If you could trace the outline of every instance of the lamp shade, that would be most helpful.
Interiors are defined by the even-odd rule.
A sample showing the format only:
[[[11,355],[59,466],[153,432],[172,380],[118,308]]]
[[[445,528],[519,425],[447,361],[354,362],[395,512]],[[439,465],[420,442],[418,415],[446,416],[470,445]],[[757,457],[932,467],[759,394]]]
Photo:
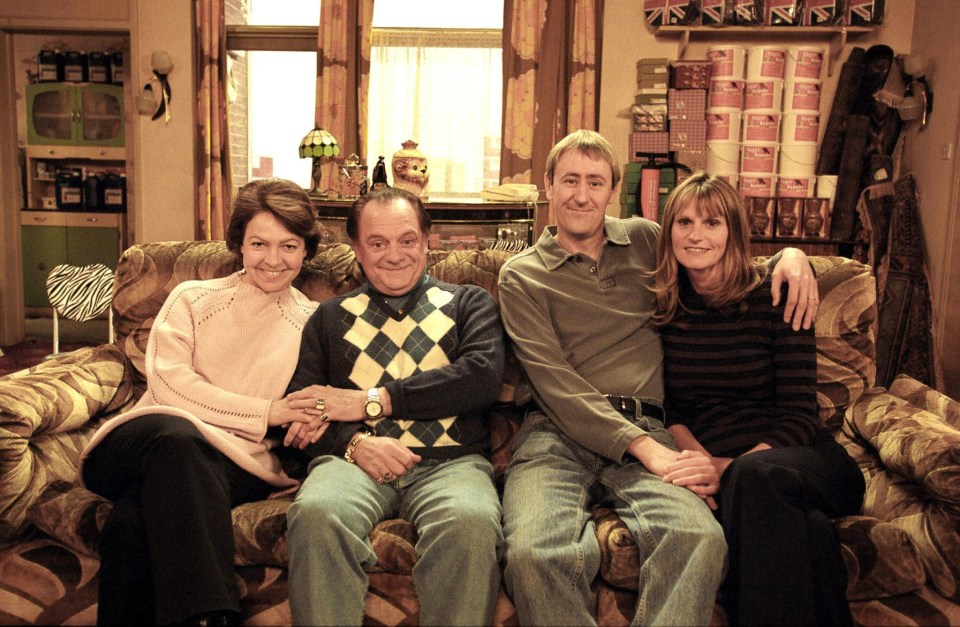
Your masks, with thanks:
[[[299,158],[328,157],[337,157],[340,153],[340,147],[335,137],[327,131],[318,127],[308,133],[302,140],[299,147]]]

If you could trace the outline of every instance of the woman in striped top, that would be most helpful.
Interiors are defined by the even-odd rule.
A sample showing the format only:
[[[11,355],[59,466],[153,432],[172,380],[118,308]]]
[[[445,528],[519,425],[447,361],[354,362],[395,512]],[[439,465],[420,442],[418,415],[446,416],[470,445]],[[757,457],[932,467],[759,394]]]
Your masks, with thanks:
[[[819,423],[816,398],[816,351],[814,331],[794,331],[784,322],[783,305],[771,305],[768,268],[750,257],[748,220],[736,191],[725,181],[699,171],[678,186],[667,201],[659,241],[655,285],[664,355],[666,423],[682,452],[663,480],[694,488],[716,512],[728,542],[730,567],[720,595],[732,624],[851,624],[851,618],[845,597],[846,573],[830,519],[860,512],[865,482],[856,464]],[[703,465],[701,453],[708,455],[711,465]]]

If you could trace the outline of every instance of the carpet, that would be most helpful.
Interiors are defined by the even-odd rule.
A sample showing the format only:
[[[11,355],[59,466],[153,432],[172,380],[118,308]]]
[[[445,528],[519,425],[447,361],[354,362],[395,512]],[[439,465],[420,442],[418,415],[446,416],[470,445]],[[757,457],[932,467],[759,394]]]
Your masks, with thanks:
[[[51,340],[29,339],[23,342],[7,347],[2,347],[3,354],[0,358],[0,376],[4,376],[36,365],[43,361],[45,356],[50,354],[53,349]],[[60,352],[67,352],[88,346],[97,345],[92,342],[60,342]]]

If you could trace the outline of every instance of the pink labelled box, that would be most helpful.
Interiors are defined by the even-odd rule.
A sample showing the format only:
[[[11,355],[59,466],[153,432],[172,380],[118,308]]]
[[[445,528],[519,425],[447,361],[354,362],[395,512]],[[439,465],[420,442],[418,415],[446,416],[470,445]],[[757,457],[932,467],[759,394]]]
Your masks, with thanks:
[[[673,120],[670,122],[669,139],[669,149],[673,151],[685,149],[690,150],[704,150],[706,147],[706,122],[703,118],[698,120]]]
[[[706,90],[702,89],[670,89],[668,93],[668,116],[670,120],[704,119],[706,107]]]
[[[678,60],[671,63],[671,87],[682,90],[705,90],[709,88],[709,82],[711,74],[711,62],[708,60]]]
[[[708,49],[707,56],[711,63],[711,80],[718,78],[741,80],[745,77],[746,63],[746,48],[742,46],[724,45],[720,46],[713,46]]]
[[[786,84],[784,96],[784,112],[789,113],[812,112],[819,112],[820,108],[821,94],[821,81],[817,80],[797,80],[788,82]]]
[[[752,173],[742,172],[739,177],[739,190],[742,197],[774,197],[776,188],[776,176],[763,173]]]
[[[632,132],[629,141],[629,162],[637,162],[645,160],[636,153],[648,154],[666,154],[670,151],[669,146],[669,133],[665,132]]]
[[[725,110],[710,110],[705,114],[705,118],[707,125],[706,137],[707,141],[721,141],[738,142],[740,137],[740,127],[742,111],[733,109]]]
[[[784,85],[783,80],[776,79],[749,80],[745,82],[744,90],[743,109],[748,110],[757,110],[780,111],[782,107],[782,101]]]
[[[812,198],[815,194],[815,189],[816,177],[792,177],[780,176],[777,181],[776,190],[776,196],[780,198]]]
[[[775,215],[776,199],[771,197],[758,197],[754,196],[744,198],[744,207],[747,214],[751,235],[754,237],[773,237]]]
[[[708,108],[713,109],[726,108],[739,109],[743,109],[743,99],[744,81],[742,80],[723,78],[715,78],[710,80],[710,88],[708,98]]]
[[[830,231],[831,203],[829,198],[809,198],[804,200],[804,209],[803,218],[801,224],[801,236],[805,239],[826,239]]]
[[[817,143],[819,135],[819,113],[789,113],[783,114],[781,128],[782,132],[781,139],[781,143]]]
[[[784,74],[786,51],[782,46],[752,46],[747,53],[746,79],[751,80],[758,80],[767,78],[782,79]]]
[[[779,141],[780,121],[781,117],[779,113],[761,112],[744,111],[741,120],[742,142],[775,142]]]
[[[824,54],[822,48],[810,46],[799,46],[788,49],[784,76],[787,81],[804,80],[817,80],[821,78]]]
[[[740,167],[742,172],[762,173],[773,174],[777,172],[777,160],[779,148],[778,144],[773,143],[771,144],[763,143],[765,144],[741,144],[740,148],[741,152]]]

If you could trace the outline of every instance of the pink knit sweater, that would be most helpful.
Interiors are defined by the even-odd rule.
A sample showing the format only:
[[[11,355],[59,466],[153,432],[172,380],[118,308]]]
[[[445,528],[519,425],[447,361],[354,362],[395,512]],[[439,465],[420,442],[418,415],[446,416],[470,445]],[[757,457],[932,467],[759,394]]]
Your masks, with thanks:
[[[81,455],[81,463],[109,432],[124,423],[146,414],[167,414],[191,421],[211,444],[241,467],[286,493],[299,485],[284,473],[277,458],[270,450],[277,443],[265,438],[270,401],[282,398],[296,366],[303,327],[317,305],[294,288],[279,293],[267,293],[241,280],[239,272],[224,278],[201,281],[187,281],[174,288],[156,318],[149,337],[145,358],[147,391],[132,410],[110,420],[97,431]]]

